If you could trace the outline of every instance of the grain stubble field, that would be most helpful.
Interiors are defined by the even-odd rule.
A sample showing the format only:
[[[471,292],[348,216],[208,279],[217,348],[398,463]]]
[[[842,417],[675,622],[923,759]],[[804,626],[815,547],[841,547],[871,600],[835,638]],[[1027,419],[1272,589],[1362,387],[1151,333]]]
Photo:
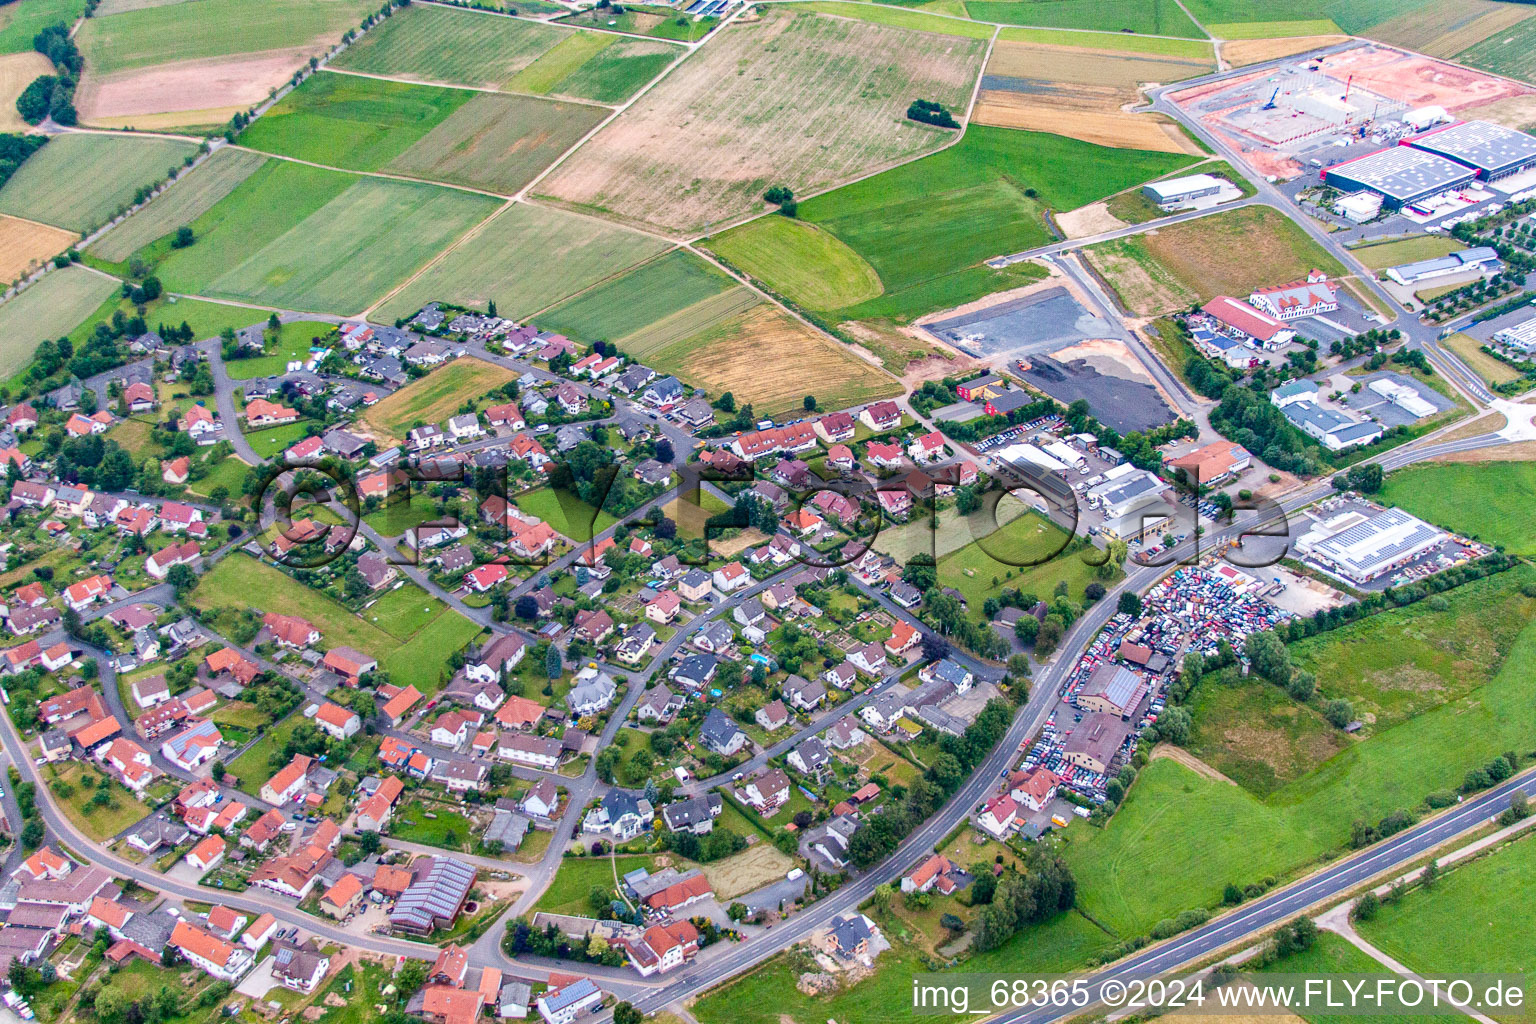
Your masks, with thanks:
[[[585,145],[539,187],[548,197],[601,213],[685,234],[761,208],[760,194],[769,184],[784,183],[799,193],[815,190],[935,148],[952,139],[951,133],[905,120],[904,111],[913,98],[924,97],[963,110],[985,45],[979,41],[910,31],[803,12],[773,9],[758,22],[731,25]]]

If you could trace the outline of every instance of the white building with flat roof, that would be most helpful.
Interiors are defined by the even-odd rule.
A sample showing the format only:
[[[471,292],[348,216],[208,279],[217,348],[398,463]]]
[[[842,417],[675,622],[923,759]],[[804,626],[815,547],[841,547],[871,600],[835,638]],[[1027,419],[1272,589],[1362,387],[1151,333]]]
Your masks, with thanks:
[[[1493,335],[1492,340],[1501,345],[1524,352],[1530,352],[1536,348],[1536,315],[1522,322],[1501,330]]]
[[[1218,195],[1226,188],[1234,188],[1227,180],[1209,174],[1198,173],[1167,180],[1148,183],[1141,188],[1144,196],[1165,210],[1183,204]]]
[[[1399,509],[1389,508],[1373,514],[1360,511],[1347,512],[1328,520],[1320,521],[1297,541],[1298,552],[1357,584],[1369,582],[1421,556],[1449,539],[1448,534]]]

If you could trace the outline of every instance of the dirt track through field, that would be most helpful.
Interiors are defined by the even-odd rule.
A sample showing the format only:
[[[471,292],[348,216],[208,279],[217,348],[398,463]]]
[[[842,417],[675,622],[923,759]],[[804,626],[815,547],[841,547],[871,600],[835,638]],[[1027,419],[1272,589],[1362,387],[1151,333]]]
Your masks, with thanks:
[[[1159,743],[1154,749],[1151,755],[1152,759],[1165,758],[1175,761],[1204,778],[1237,786],[1234,781],[1181,747],[1168,743]]]

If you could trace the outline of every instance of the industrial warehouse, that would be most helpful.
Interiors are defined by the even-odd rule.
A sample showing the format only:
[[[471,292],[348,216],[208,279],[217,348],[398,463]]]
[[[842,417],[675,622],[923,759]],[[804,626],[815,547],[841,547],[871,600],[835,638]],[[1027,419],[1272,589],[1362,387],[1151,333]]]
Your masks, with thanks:
[[[1365,190],[1380,196],[1388,206],[1401,207],[1477,181],[1493,182],[1506,180],[1536,167],[1536,137],[1486,121],[1469,121],[1453,124],[1402,140],[1398,145],[1327,168],[1320,173],[1325,183],[1348,192]]]
[[[1398,508],[1387,508],[1337,497],[1309,512],[1312,527],[1296,541],[1296,550],[1307,562],[1358,585],[1370,584],[1388,575],[1417,575],[1438,570],[1465,559],[1487,553],[1488,548],[1456,537]]]
[[[1476,171],[1477,178],[1486,181],[1497,181],[1536,167],[1536,139],[1520,131],[1486,121],[1468,121],[1435,129],[1405,141],[1405,145],[1447,158]]]

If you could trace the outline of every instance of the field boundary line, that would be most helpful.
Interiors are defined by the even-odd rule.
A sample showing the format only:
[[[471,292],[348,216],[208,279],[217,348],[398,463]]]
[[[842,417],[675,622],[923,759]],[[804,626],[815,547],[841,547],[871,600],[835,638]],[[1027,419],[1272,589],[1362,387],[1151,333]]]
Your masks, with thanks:
[[[556,21],[529,17],[518,14],[466,7],[453,3],[440,2],[440,0],[414,0],[423,5],[440,8],[449,8],[469,14],[480,14],[553,27],[567,32],[596,31],[632,38],[664,42],[686,48],[692,48],[700,45],[713,34],[713,30],[700,40],[689,42],[605,28],[590,28],[583,26],[573,26]],[[716,29],[724,24],[723,19]]]
[[[253,153],[270,158],[362,177],[371,177],[410,183],[427,184],[501,200],[511,199],[508,194],[430,179],[379,171],[362,171],[343,168],[282,154],[266,152],[247,146],[231,143],[231,148]]]
[[[556,103],[567,102],[607,110],[613,109],[613,105],[577,98],[569,99],[531,93],[508,90],[499,88],[414,79],[396,75],[386,75],[333,67],[326,68],[333,73],[401,84],[422,86],[428,88],[438,88],[469,91],[486,94],[501,95],[540,100]]]

